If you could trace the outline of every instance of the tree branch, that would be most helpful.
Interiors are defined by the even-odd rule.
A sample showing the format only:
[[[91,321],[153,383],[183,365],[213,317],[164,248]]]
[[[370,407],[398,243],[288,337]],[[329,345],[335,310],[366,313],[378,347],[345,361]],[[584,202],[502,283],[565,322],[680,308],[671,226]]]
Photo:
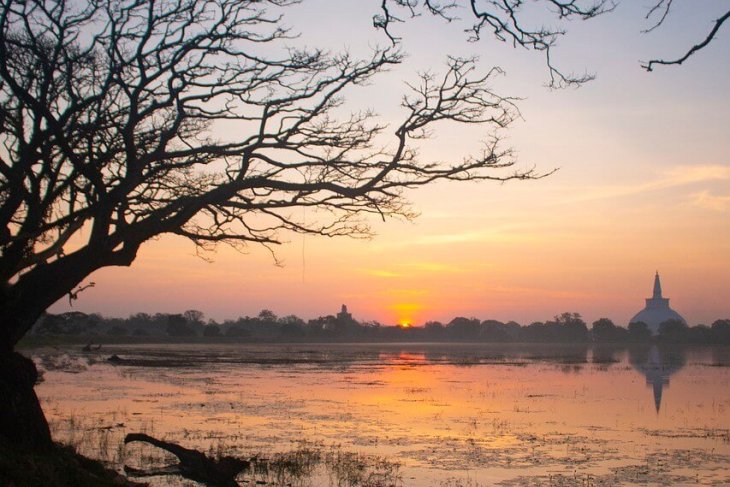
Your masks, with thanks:
[[[647,72],[653,71],[654,65],[680,65],[698,51],[706,47],[714,38],[721,27],[730,17],[730,9],[718,19],[716,19],[712,28],[703,41],[693,46],[682,56],[676,59],[672,60],[657,59],[646,62],[642,62],[641,65]],[[652,30],[663,22],[669,11],[672,2],[669,2],[663,15],[659,22],[647,32]]]

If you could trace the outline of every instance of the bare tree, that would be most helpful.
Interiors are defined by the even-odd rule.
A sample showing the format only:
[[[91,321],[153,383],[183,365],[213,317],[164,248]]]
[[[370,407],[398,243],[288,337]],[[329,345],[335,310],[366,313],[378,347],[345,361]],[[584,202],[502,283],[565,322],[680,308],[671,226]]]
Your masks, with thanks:
[[[531,1],[521,0],[381,0],[381,13],[374,17],[374,26],[383,29],[394,45],[400,40],[393,31],[394,24],[402,22],[407,18],[419,15],[423,12],[439,17],[449,22],[456,20],[461,9],[467,10],[475,20],[467,32],[469,41],[479,41],[486,34],[490,33],[499,41],[507,43],[513,46],[541,52],[544,56],[549,75],[548,87],[557,88],[580,85],[595,78],[593,74],[581,74],[567,73],[556,66],[551,56],[558,39],[567,32],[560,27],[531,26],[523,17],[521,11]],[[614,0],[537,0],[542,5],[560,21],[572,19],[588,20],[613,10],[615,6]]]
[[[478,41],[490,33],[496,40],[543,54],[549,74],[548,86],[555,88],[580,85],[595,78],[593,74],[575,74],[565,72],[555,64],[551,55],[559,39],[567,33],[561,25],[564,21],[573,19],[588,20],[612,11],[619,4],[617,0],[517,0],[381,0],[380,13],[373,18],[374,26],[383,29],[394,45],[400,40],[395,33],[394,25],[412,17],[424,14],[430,14],[450,22],[458,19],[460,13],[466,11],[473,22],[467,32],[469,41]],[[707,35],[684,54],[674,59],[654,59],[641,63],[641,67],[650,72],[658,65],[680,65],[711,43],[723,25],[730,17],[730,9],[712,22]],[[655,0],[649,5],[645,19],[653,24],[642,32],[649,33],[662,26],[670,14],[675,0]],[[532,7],[541,6],[556,19],[558,27],[547,27],[543,24],[531,25],[523,11],[528,4]]]
[[[88,275],[105,266],[130,266],[143,242],[164,233],[183,235],[202,248],[219,243],[276,245],[283,231],[360,237],[370,233],[362,215],[412,216],[402,191],[441,180],[503,180],[537,177],[531,170],[498,172],[513,165],[510,151],[498,149],[493,129],[507,126],[516,114],[512,101],[489,91],[488,82],[499,70],[477,75],[473,60],[450,58],[444,75],[425,73],[402,99],[404,118],[395,128],[383,126],[369,110],[342,115],[345,91],[371,81],[373,76],[402,60],[396,47],[374,49],[368,59],[292,47],[279,12],[297,0],[246,2],[238,0],[85,0],[81,2],[30,0],[4,0],[0,7],[0,269],[0,347],[3,359],[0,385],[16,392],[15,407],[3,409],[0,435],[18,441],[51,444],[41,412],[29,421],[42,432],[29,437],[30,427],[18,420],[24,410],[39,409],[32,388],[34,370],[25,375],[24,389],[16,385],[17,367],[32,367],[11,351],[46,308],[65,295],[75,298]],[[417,142],[429,136],[431,126],[439,121],[486,125],[489,134],[482,153],[447,163],[422,161],[418,156]],[[293,208],[311,207],[318,218],[296,219]]]

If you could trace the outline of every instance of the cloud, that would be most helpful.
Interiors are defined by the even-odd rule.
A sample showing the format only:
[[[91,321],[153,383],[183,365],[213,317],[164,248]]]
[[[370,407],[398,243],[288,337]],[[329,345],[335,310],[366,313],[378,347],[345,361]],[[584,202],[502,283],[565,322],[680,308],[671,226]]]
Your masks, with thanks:
[[[461,213],[453,211],[445,211],[431,210],[426,213],[420,214],[420,219],[425,220],[423,219],[441,220],[445,219],[450,220],[464,216]]]
[[[370,276],[376,277],[387,278],[395,278],[402,277],[402,275],[398,273],[386,270],[380,269],[361,269],[361,273],[362,272]]]
[[[362,268],[358,270],[363,274],[374,277],[390,279],[420,276],[424,274],[463,274],[472,273],[490,266],[482,263],[469,266],[470,267],[452,265],[435,262],[402,262],[393,265],[398,269],[396,271],[384,269]]]
[[[530,299],[545,298],[564,299],[569,298],[573,299],[596,298],[601,298],[603,294],[586,290],[572,290],[550,289],[538,287],[502,286],[490,286],[484,289],[485,296],[496,295],[501,296],[501,300],[509,297],[518,298],[518,300],[525,300],[525,295]]]
[[[662,181],[664,185],[674,186],[714,180],[723,180],[730,179],[730,166],[720,165],[701,165],[693,166],[677,166],[666,171],[664,179]]]
[[[714,164],[716,165],[688,165],[676,166],[659,172],[655,179],[643,182],[623,185],[593,187],[565,201],[570,203],[603,199],[608,199],[634,195],[654,191],[658,191],[695,184],[716,181],[722,181],[730,179],[730,166]]]
[[[474,267],[468,268],[432,262],[415,262],[409,263],[402,264],[403,267],[414,271],[444,273],[465,273],[472,272],[476,270]]]
[[[707,191],[702,191],[691,195],[690,196],[690,203],[695,206],[706,209],[723,212],[730,209],[730,195],[714,195]]]
[[[435,233],[417,236],[413,238],[387,242],[379,242],[375,245],[381,250],[406,247],[421,246],[448,245],[466,243],[501,242],[511,242],[528,240],[533,238],[534,236],[525,232],[525,226],[520,224],[509,224],[474,230],[470,230],[442,233]],[[424,264],[425,268],[434,264]]]
[[[426,235],[420,237],[411,242],[411,244],[422,245],[436,245],[471,242],[479,242],[493,238],[500,232],[486,231],[471,231],[451,233],[434,234]]]
[[[387,289],[383,289],[376,291],[378,295],[392,299],[405,300],[413,300],[422,297],[430,296],[431,292],[429,289],[417,288],[391,288]]]
[[[398,303],[387,306],[388,309],[400,313],[406,313],[423,310],[425,306],[421,303],[409,302],[407,303]]]

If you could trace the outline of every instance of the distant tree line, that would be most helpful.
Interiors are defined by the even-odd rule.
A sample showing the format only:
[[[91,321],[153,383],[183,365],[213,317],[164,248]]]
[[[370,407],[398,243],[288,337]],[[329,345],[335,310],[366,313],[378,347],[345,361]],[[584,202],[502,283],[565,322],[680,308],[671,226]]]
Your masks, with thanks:
[[[386,326],[377,322],[359,322],[347,316],[326,315],[306,321],[294,315],[279,317],[270,310],[263,310],[255,317],[247,316],[221,322],[207,320],[201,311],[189,310],[180,314],[154,313],[135,313],[126,318],[108,318],[100,315],[77,312],[44,315],[33,328],[34,335],[56,335],[82,338],[90,341],[133,337],[136,342],[164,338],[222,340],[262,342],[267,341],[448,341],[554,343],[638,343],[654,341],[664,343],[705,344],[730,344],[730,319],[719,319],[710,326],[702,324],[690,327],[682,321],[670,320],[660,325],[657,335],[653,336],[648,326],[642,322],[629,323],[628,328],[617,326],[608,317],[594,321],[590,330],[580,314],[565,312],[545,322],[535,322],[524,326],[512,321],[505,323],[495,320],[481,320],[474,318],[456,317],[446,324],[436,321],[429,321],[422,327]]]

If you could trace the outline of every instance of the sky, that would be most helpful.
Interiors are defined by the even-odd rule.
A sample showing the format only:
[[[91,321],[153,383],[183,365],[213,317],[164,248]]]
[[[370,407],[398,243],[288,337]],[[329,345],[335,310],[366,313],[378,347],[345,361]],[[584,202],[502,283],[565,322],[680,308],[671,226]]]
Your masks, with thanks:
[[[725,0],[686,0],[677,4],[663,27],[645,35],[648,1],[623,1],[613,13],[587,22],[570,22],[554,53],[556,63],[567,71],[596,73],[596,79],[578,89],[551,90],[545,87],[548,76],[541,54],[511,48],[488,37],[477,43],[466,43],[465,22],[447,23],[424,15],[398,26],[407,58],[403,64],[375,79],[371,85],[348,93],[348,108],[374,108],[386,122],[397,123],[404,80],[413,79],[419,70],[442,71],[447,54],[477,55],[483,72],[497,64],[507,73],[494,81],[495,92],[518,97],[522,117],[501,134],[517,154],[518,167],[557,172],[540,180],[505,183],[439,183],[407,194],[420,216],[413,221],[371,221],[376,236],[370,240],[334,239],[285,235],[286,244],[276,249],[279,267],[267,249],[252,247],[244,254],[222,246],[202,260],[192,244],[178,237],[163,236],[144,245],[131,268],[105,268],[90,276],[96,287],[85,290],[72,305],[61,299],[50,311],[76,310],[125,317],[134,312],[179,312],[196,308],[217,321],[271,310],[280,316],[294,314],[306,319],[337,312],[346,303],[356,319],[393,324],[406,321],[418,325],[430,320],[448,321],[457,316],[521,322],[543,321],[565,311],[581,313],[588,323],[605,316],[624,326],[651,295],[654,272],[659,271],[669,303],[693,325],[730,317],[730,96],[730,25],[720,31],[716,40],[681,66],[658,67],[650,74],[641,69],[638,61],[658,57],[676,58],[705,36],[713,20],[728,9]],[[361,54],[386,40],[371,26],[379,1],[319,1],[286,10],[286,19],[302,36],[295,42]],[[447,160],[478,148],[483,131],[439,124],[432,139],[421,148],[424,159]],[[543,12],[530,12],[535,22],[553,25],[555,20]]]

